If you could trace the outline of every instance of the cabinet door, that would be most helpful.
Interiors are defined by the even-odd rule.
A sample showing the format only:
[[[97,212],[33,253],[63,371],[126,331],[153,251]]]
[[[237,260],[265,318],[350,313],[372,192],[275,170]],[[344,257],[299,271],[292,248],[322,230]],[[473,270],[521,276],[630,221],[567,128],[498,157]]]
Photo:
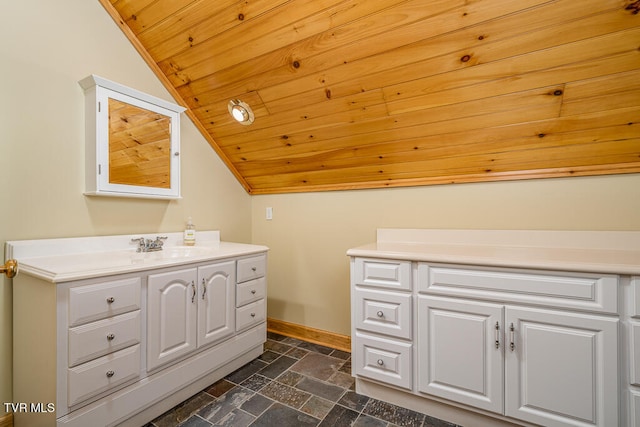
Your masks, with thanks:
[[[234,301],[235,271],[235,260],[222,263],[198,268],[199,293],[198,298],[198,334],[197,339],[198,347],[217,341],[231,334],[235,329]]]
[[[505,316],[508,342],[505,354],[505,415],[545,426],[618,426],[618,360],[617,356],[618,340],[618,319],[584,314],[559,312],[530,308],[508,307]],[[513,324],[513,333],[509,330]]]
[[[189,353],[196,348],[197,294],[197,269],[189,269],[151,275],[148,277],[147,336],[147,369],[150,370]]]
[[[418,351],[419,391],[491,411],[503,413],[503,344],[502,327],[503,305],[461,300],[441,297],[419,296],[418,303]]]

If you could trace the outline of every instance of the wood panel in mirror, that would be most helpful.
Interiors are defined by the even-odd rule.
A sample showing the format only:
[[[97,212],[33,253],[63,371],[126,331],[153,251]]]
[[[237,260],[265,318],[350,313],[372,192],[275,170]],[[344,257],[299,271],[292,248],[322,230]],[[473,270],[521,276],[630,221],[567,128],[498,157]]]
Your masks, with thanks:
[[[168,189],[171,185],[171,118],[167,116],[114,99],[109,99],[109,183],[163,188]]]

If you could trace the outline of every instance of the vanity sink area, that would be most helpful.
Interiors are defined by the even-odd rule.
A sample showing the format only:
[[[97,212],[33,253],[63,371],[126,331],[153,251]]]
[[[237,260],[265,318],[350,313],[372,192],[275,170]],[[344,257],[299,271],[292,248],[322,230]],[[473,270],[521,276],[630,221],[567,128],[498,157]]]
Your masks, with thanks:
[[[5,257],[18,259],[21,271],[14,279],[14,375],[13,380],[14,400],[20,402],[40,402],[53,411],[15,413],[15,426],[142,425],[209,385],[262,354],[266,333],[266,256],[268,248],[264,246],[220,241],[220,231],[199,231],[196,246],[183,245],[183,233],[86,237],[6,242]],[[139,250],[139,242],[162,242],[153,251]]]
[[[351,267],[352,351],[353,369],[358,393],[404,406],[460,425],[491,426],[503,421],[520,425],[568,426],[637,426],[640,419],[640,231],[456,230],[422,229],[378,229],[376,242],[347,250]]]

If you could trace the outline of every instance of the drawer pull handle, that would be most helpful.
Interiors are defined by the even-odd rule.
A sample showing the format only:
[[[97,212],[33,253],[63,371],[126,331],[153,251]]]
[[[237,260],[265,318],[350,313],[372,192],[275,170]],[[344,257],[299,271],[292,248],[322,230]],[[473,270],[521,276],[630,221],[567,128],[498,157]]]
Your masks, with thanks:
[[[378,359],[377,362],[377,363],[379,366],[383,366],[384,365],[384,361],[382,359]]]
[[[256,294],[256,290],[251,290],[251,294]]]
[[[106,373],[106,376],[109,378],[113,377],[115,374],[115,372],[110,370],[111,371],[107,371]]]
[[[495,327],[495,348],[498,349],[500,345],[499,341],[499,337],[500,327],[498,322],[496,322]]]
[[[256,315],[256,313],[251,313],[250,315],[253,319]]]
[[[115,302],[115,298],[113,297],[108,297],[106,300],[108,304],[111,304]]]
[[[514,329],[515,331],[514,325],[512,322],[510,325],[510,350],[513,352],[515,348],[514,337]]]
[[[112,333],[111,333],[106,336],[108,337],[106,337],[108,341],[111,341],[115,339],[115,335]]]
[[[385,317],[384,316],[384,315],[383,311],[379,311],[376,313],[379,318]]]
[[[257,267],[253,267],[251,268],[253,272],[256,272],[257,271]]]

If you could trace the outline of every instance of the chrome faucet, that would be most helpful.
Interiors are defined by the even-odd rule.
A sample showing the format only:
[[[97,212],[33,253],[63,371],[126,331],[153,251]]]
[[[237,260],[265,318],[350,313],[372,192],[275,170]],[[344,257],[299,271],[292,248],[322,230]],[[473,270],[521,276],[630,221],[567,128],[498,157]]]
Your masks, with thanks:
[[[142,237],[138,238],[132,238],[131,241],[134,242],[138,242],[137,252],[147,252],[158,251],[162,250],[164,242],[162,241],[168,238],[165,236],[157,236],[155,240],[147,239]]]

